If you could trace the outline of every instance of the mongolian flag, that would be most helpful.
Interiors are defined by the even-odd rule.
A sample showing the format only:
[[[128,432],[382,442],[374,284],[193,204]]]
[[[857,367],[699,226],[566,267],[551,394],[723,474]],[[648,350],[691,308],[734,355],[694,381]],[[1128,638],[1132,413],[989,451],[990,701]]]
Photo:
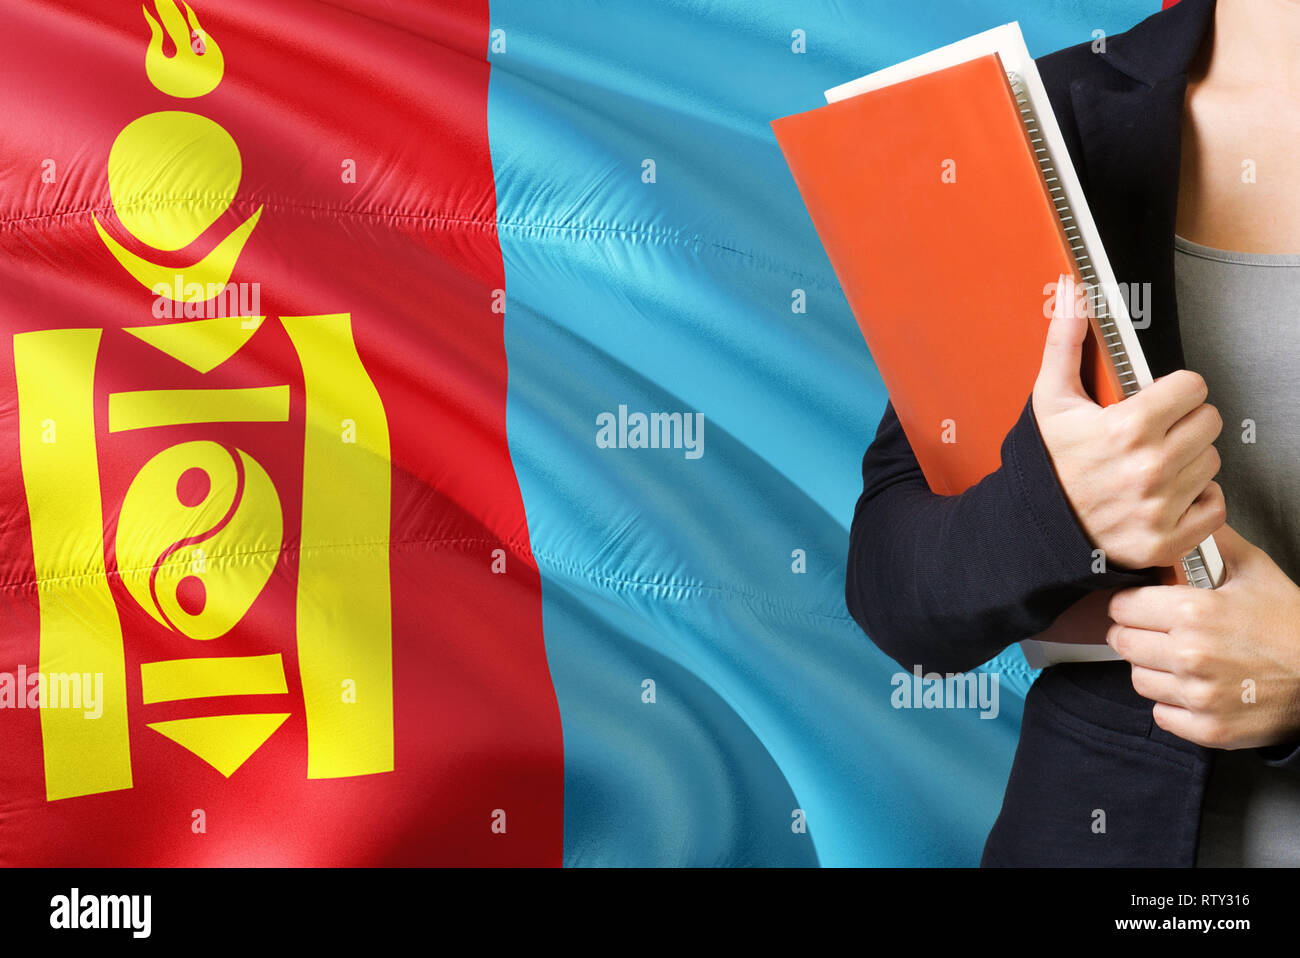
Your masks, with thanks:
[[[1127,28],[1160,5],[1154,0],[813,0],[4,0],[0,5],[0,865],[974,865],[998,810],[1032,673],[1014,647],[989,665],[1003,694],[998,712],[900,708],[895,690],[913,681],[864,637],[844,606],[844,563],[862,461],[887,397],[771,132],[770,120],[820,105],[825,88],[1015,18],[1035,55]]]
[[[391,22],[327,4],[238,2],[22,3],[0,9],[0,58],[5,62],[0,247],[0,675],[0,860],[21,865],[560,864],[563,766],[559,717],[542,641],[540,583],[505,435],[507,373],[501,307],[503,281],[485,111],[488,75],[486,3],[410,4]]]

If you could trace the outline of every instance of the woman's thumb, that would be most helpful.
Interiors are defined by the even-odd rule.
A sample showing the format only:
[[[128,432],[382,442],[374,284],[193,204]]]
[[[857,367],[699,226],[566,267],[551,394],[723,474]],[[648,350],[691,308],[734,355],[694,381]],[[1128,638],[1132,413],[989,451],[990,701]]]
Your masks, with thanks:
[[[1077,287],[1072,277],[1063,275],[1058,279],[1052,317],[1048,329],[1040,369],[1035,386],[1035,395],[1044,400],[1091,400],[1082,384],[1081,375],[1083,343],[1089,331],[1090,302],[1088,297],[1079,297],[1076,293]]]

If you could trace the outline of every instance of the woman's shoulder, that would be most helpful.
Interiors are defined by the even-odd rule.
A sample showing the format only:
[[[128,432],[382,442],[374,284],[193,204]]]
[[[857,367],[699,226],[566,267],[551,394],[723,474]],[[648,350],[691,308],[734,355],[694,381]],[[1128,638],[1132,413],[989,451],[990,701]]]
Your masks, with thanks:
[[[1102,54],[1106,40],[1105,36],[1067,47],[1039,57],[1035,61],[1044,85],[1054,102],[1059,96],[1068,98],[1070,86],[1078,81],[1096,82],[1115,77],[1117,72]]]
[[[1216,0],[1181,0],[1152,14],[1126,30],[1113,34],[1097,29],[1084,41],[1037,58],[1035,62],[1054,105],[1058,99],[1067,100],[1072,87],[1082,83],[1110,89],[1128,89],[1135,85],[1149,87],[1185,72],[1191,60],[1207,37],[1213,20]]]

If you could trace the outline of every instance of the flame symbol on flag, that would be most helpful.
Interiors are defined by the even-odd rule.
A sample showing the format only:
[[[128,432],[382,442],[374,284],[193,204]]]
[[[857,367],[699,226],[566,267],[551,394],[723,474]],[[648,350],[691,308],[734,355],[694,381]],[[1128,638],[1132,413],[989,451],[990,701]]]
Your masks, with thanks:
[[[241,161],[237,144],[219,124],[199,114],[175,110],[150,113],[131,122],[114,141],[108,164],[110,196],[124,228],[134,237],[158,250],[176,251],[192,243],[231,205],[241,176]],[[204,32],[192,8],[186,3],[188,23],[173,0],[156,0],[162,25],[142,7],[152,35],[146,53],[146,71],[151,82],[162,92],[177,97],[196,98],[214,90],[222,78],[225,60],[217,43]],[[128,250],[109,234],[96,216],[91,218],[103,243],[129,274],[158,297],[193,303],[207,302],[227,285],[237,260],[263,212],[260,207],[197,262],[179,268],[167,267]],[[162,50],[163,26],[176,48],[170,58]]]
[[[151,38],[146,55],[146,72],[153,85],[166,94],[181,98],[195,98],[211,92],[221,81],[224,70],[224,59],[218,44],[202,28],[193,10],[185,2],[188,24],[173,0],[155,0],[162,25],[151,16],[147,7],[142,8],[151,31]],[[164,28],[175,46],[175,54],[169,58],[163,53],[162,36]]]

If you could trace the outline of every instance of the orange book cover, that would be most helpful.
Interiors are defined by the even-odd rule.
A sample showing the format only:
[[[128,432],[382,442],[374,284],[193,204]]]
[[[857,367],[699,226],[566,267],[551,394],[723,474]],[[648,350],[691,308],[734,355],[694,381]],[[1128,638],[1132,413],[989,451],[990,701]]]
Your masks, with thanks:
[[[1056,282],[1062,274],[1081,280],[999,56],[992,54],[773,122],[773,129],[911,445],[933,492],[958,494],[1000,466],[1000,446],[1030,396],[1041,360]],[[1124,395],[1110,363],[1098,344],[1095,324],[1083,352],[1084,387],[1103,405],[1118,401]]]
[[[1083,283],[1000,57],[993,53],[772,122],[774,132],[930,488],[938,494],[959,494],[999,467],[1001,444],[1029,399],[1040,366],[1056,285],[1061,274]],[[1104,644],[1110,590],[1101,590],[1070,607],[1033,643]],[[1124,395],[1094,322],[1083,351],[1081,377],[1085,389],[1103,406],[1118,402]],[[1072,657],[1026,649],[1036,667]],[[1188,581],[1180,566],[1161,570],[1165,584]]]

